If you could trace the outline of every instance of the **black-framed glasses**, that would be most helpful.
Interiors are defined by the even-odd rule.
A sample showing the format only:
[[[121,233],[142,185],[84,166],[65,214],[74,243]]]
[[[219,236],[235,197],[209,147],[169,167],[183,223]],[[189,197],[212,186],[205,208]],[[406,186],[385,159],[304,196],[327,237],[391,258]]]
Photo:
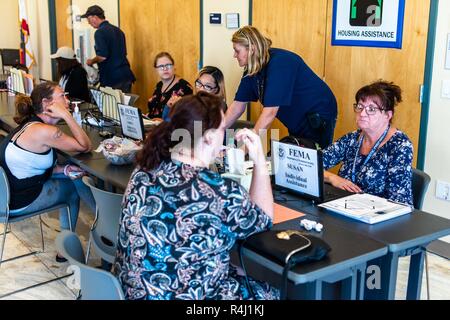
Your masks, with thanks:
[[[380,108],[374,104],[370,104],[366,106],[363,105],[359,103],[354,103],[353,106],[353,108],[356,113],[360,113],[365,109],[367,114],[369,115],[373,115],[376,114],[377,111],[382,111],[384,110]]]
[[[216,90],[219,87],[215,86],[214,87],[207,84],[203,84],[198,78],[195,82],[195,85],[197,89],[201,89],[202,88],[207,92],[212,92]]]
[[[158,65],[154,68],[161,70],[168,70],[172,68],[173,66],[172,62],[167,64],[162,65]]]

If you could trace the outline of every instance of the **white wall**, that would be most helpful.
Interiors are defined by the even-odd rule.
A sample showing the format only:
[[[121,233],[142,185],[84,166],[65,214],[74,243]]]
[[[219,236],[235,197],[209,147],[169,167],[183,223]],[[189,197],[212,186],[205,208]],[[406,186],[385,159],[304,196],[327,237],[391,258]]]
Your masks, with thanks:
[[[249,4],[248,0],[207,0],[203,2],[203,66],[210,65],[218,67],[224,74],[227,97],[227,104],[230,105],[234,98],[238,86],[243,73],[243,69],[239,67],[238,63],[233,57],[233,49],[231,40],[233,33],[238,29],[226,29],[226,13],[239,13],[240,27],[248,24],[249,20]],[[209,23],[209,13],[222,13],[222,24],[218,25]]]
[[[426,147],[425,166],[424,170],[431,176],[432,180],[428,190],[423,210],[450,219],[450,201],[439,200],[435,197],[436,185],[436,180],[441,180],[450,182],[450,170],[449,166],[450,162],[450,99],[441,98],[442,80],[450,80],[450,70],[444,68],[445,54],[445,47],[447,36],[450,32],[450,1],[439,1],[438,16],[434,57],[433,70],[428,128]],[[444,239],[450,243],[450,236]]]
[[[37,78],[50,79],[52,78],[51,59],[50,57],[51,53],[49,19],[49,14],[48,1],[27,0],[28,10],[28,16],[32,45],[37,65],[33,67],[32,74]]]
[[[0,28],[1,32],[0,41],[0,48],[11,48],[18,49],[20,45],[20,28],[18,20],[19,19],[18,10],[18,4],[17,0],[0,0]]]

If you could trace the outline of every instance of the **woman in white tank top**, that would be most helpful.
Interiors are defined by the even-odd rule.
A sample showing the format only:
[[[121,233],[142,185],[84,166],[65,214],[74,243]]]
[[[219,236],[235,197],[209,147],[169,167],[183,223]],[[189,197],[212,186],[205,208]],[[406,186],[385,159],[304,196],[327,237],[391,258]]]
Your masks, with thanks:
[[[12,216],[17,216],[42,209],[58,203],[67,203],[69,207],[72,225],[69,226],[66,209],[62,209],[60,213],[60,223],[62,229],[75,229],[79,208],[80,196],[93,211],[95,211],[95,202],[89,190],[79,178],[85,173],[76,165],[57,165],[56,160],[56,148],[68,152],[89,152],[92,147],[90,139],[83,130],[75,121],[69,111],[68,101],[60,87],[50,83],[41,83],[33,90],[31,97],[19,96],[16,101],[16,116],[14,120],[20,125],[7,136],[0,145],[0,163],[8,176],[11,192],[10,207]],[[56,125],[61,120],[65,120],[72,134],[68,135],[62,132]],[[75,180],[68,177],[77,171],[81,174]],[[58,262],[64,260],[57,257]]]

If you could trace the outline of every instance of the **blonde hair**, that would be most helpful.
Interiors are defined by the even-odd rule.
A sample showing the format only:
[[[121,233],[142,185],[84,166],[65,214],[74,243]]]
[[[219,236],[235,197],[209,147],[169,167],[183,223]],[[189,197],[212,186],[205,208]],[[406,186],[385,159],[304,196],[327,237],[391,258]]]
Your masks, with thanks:
[[[219,68],[212,66],[204,66],[199,72],[197,79],[199,79],[202,75],[207,74],[211,76],[215,81],[219,89],[217,95],[221,97],[224,101],[226,104],[226,94],[224,78],[223,74]]]
[[[262,68],[266,66],[269,61],[270,57],[269,50],[273,42],[268,38],[264,37],[259,31],[259,30],[252,26],[244,26],[233,34],[232,41],[233,43],[238,44],[244,46],[249,50],[247,67],[246,65],[245,69],[248,76],[254,75],[262,70]]]

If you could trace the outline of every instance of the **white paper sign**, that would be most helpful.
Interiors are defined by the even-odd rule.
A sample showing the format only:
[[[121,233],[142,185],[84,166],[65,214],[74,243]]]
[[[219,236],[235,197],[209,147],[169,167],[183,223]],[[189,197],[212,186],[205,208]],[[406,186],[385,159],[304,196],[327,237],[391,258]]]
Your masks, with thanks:
[[[272,150],[273,166],[272,171],[275,175],[275,181],[277,185],[296,191],[318,197],[320,196],[318,166],[318,154],[316,150],[301,147],[289,144],[281,143],[277,141],[272,141]]]
[[[355,46],[382,47],[386,47],[401,48],[402,42],[404,7],[405,5],[404,0],[334,0],[333,11],[332,45]]]
[[[120,117],[120,121],[123,135],[132,139],[139,140],[143,140],[144,138],[143,123],[141,115],[138,108],[132,106],[128,106],[123,104],[118,104],[118,106]]]

